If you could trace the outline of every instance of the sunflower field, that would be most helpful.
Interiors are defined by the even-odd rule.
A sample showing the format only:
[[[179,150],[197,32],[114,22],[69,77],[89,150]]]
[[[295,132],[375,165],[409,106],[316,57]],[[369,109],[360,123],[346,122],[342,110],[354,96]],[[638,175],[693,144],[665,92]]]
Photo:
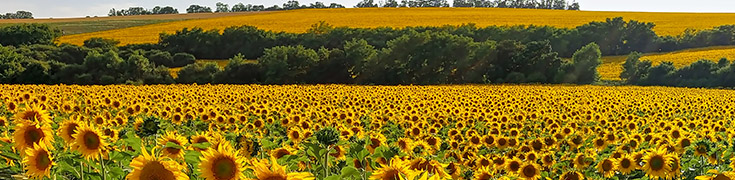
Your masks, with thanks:
[[[128,179],[165,180],[197,179],[220,180],[243,179],[279,180],[310,179],[558,179],[735,179],[735,167],[732,120],[735,115],[735,91],[653,87],[546,86],[483,86],[475,85],[453,86],[395,86],[291,85],[287,86],[231,85],[84,86],[2,85],[0,89],[0,156],[0,179]]]

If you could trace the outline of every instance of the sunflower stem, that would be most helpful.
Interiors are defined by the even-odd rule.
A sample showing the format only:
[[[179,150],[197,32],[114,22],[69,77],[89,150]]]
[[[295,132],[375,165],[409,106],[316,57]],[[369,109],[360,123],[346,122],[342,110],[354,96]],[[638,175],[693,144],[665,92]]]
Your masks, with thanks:
[[[327,145],[325,156],[324,166],[324,170],[325,174],[324,178],[327,178],[329,175],[328,163],[329,155],[330,150],[331,150],[329,145]]]
[[[101,167],[101,175],[103,180],[106,180],[106,176],[105,167],[104,160],[102,155],[101,153],[99,154],[100,162],[99,160]]]
[[[84,180],[84,166],[83,162],[80,162],[80,172],[81,172],[80,174],[81,180]]]

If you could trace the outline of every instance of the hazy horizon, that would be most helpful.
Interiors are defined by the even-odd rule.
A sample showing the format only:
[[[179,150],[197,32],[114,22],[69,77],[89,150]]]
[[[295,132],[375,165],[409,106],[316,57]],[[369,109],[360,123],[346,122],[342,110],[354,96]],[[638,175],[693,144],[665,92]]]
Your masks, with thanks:
[[[231,6],[238,3],[249,4],[261,4],[266,6],[281,5],[288,0],[277,1],[273,0],[222,0],[218,1],[202,0],[176,1],[170,0],[156,1],[134,0],[123,2],[119,2],[104,0],[80,0],[72,2],[64,2],[52,0],[28,0],[24,1],[10,0],[0,0],[0,13],[15,12],[19,10],[23,10],[32,12],[36,18],[55,18],[74,17],[97,16],[106,16],[110,9],[125,9],[139,6],[147,9],[151,9],[156,6],[171,6],[177,8],[181,13],[185,13],[187,7],[192,4],[197,4],[214,8],[217,2],[223,2]],[[693,3],[691,1],[677,0],[649,0],[642,2],[638,0],[621,0],[615,1],[593,0],[577,0],[580,4],[582,10],[593,11],[632,11],[655,12],[720,12],[731,13],[735,12],[735,1],[717,0],[703,0]],[[338,3],[351,8],[361,0],[345,0],[333,1],[320,1],[328,5],[330,3]],[[298,1],[307,5],[317,1],[311,0]],[[451,4],[452,0],[448,0]]]

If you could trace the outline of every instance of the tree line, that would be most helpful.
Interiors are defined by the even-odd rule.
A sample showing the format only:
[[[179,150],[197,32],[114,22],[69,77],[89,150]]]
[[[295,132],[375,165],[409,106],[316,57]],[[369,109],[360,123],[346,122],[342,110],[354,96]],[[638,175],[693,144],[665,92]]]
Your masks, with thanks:
[[[143,44],[118,46],[118,41],[108,39],[94,38],[85,41],[83,47],[68,44],[54,45],[52,40],[60,35],[46,25],[40,24],[27,24],[25,28],[12,28],[24,31],[47,31],[47,36],[33,35],[24,40],[34,42],[13,42],[0,49],[0,71],[4,72],[0,83],[41,84],[102,84],[217,83],[310,84],[325,83],[360,84],[450,84],[483,83],[593,83],[597,78],[596,66],[600,64],[599,47],[593,43],[584,47],[570,60],[562,60],[547,41],[524,42],[513,40],[475,42],[472,38],[440,31],[408,31],[398,37],[387,40],[385,47],[380,48],[369,44],[369,40],[357,38],[342,41],[338,47],[330,48],[325,47],[311,48],[301,45],[287,45],[268,47],[262,50],[262,54],[255,62],[247,61],[245,55],[239,54],[230,59],[229,65],[222,69],[213,64],[194,63],[195,56],[181,51],[170,51],[159,44]],[[174,79],[169,73],[168,67],[183,67]],[[241,29],[252,28],[245,26]]]
[[[302,46],[312,49],[318,49],[322,47],[333,49],[341,47],[345,41],[355,39],[365,39],[371,45],[379,49],[387,47],[388,41],[412,32],[445,32],[449,34],[471,38],[474,42],[514,40],[523,43],[528,43],[536,41],[548,41],[553,50],[563,57],[570,58],[577,49],[593,42],[599,45],[602,55],[626,55],[632,52],[669,52],[684,49],[702,47],[728,45],[735,45],[735,25],[725,25],[706,30],[694,31],[689,30],[678,36],[658,36],[653,30],[655,24],[630,20],[626,21],[620,17],[598,22],[592,22],[573,28],[560,28],[548,26],[500,26],[478,27],[473,24],[454,26],[393,28],[389,27],[367,28],[334,27],[324,22],[316,23],[305,33],[291,33],[267,31],[250,26],[230,27],[223,30],[204,30],[200,28],[184,29],[172,34],[161,34],[159,44],[165,50],[173,52],[186,52],[205,59],[226,59],[242,53],[247,59],[256,59],[263,55],[265,49],[277,46]]]
[[[494,8],[515,8],[538,9],[548,9],[571,10],[579,10],[579,3],[575,2],[568,2],[565,0],[453,0],[453,3],[450,5],[447,0],[401,0],[400,2],[396,0],[389,0],[378,2],[374,0],[361,0],[355,7],[359,8],[372,7],[451,7],[475,7]]]
[[[15,11],[17,12],[13,13],[0,14],[0,19],[32,19],[34,18],[32,13],[28,11]]]
[[[716,62],[711,60],[703,59],[686,66],[677,69],[671,61],[665,61],[653,66],[651,61],[647,60],[640,60],[642,55],[639,53],[631,53],[627,58],[623,66],[623,71],[620,76],[627,84],[635,85],[654,86],[667,86],[690,87],[735,87],[735,62],[732,62],[726,58],[721,58]]]
[[[114,8],[110,9],[108,16],[123,16],[144,15],[165,14],[177,14],[179,13],[178,9],[174,8],[170,6],[161,7],[159,6],[155,6],[155,7],[149,10],[142,7],[130,7],[127,9],[123,9],[117,10]]]

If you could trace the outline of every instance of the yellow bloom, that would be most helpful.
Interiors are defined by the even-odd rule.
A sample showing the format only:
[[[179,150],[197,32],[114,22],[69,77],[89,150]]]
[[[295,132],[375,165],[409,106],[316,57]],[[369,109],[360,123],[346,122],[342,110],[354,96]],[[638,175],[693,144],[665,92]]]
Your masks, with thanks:
[[[51,168],[56,164],[53,161],[53,157],[47,148],[45,144],[36,144],[31,148],[26,149],[24,159],[23,157],[23,162],[26,166],[25,167],[27,174],[36,179],[41,179],[44,177],[49,177]]]
[[[141,148],[142,154],[138,156],[130,162],[130,167],[133,169],[131,173],[126,176],[126,179],[131,180],[188,180],[189,178],[186,174],[181,171],[186,169],[184,166],[174,161],[170,160],[165,160],[156,156],[155,155],[155,149],[150,153],[147,152],[145,148]]]
[[[249,180],[313,180],[315,179],[311,173],[307,172],[293,172],[287,173],[285,167],[278,164],[277,159],[271,157],[270,163],[266,160],[260,160],[262,161],[255,160],[251,162],[253,166],[248,168],[254,170],[254,175],[255,173],[256,178]]]
[[[220,143],[216,148],[211,148],[203,153],[203,154],[200,158],[201,162],[199,165],[199,169],[205,179],[210,180],[235,180],[242,179],[244,176],[242,172],[245,168],[244,159],[240,157],[230,144],[226,141]]]

